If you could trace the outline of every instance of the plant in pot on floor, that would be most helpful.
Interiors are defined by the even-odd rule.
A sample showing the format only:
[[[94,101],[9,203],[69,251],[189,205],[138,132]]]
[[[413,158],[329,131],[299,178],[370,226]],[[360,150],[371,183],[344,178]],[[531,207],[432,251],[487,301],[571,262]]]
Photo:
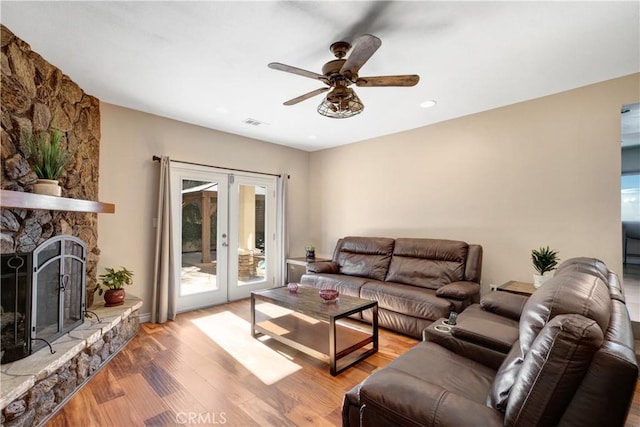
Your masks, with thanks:
[[[24,145],[26,148],[28,160],[32,168],[38,179],[33,188],[33,193],[57,196],[61,196],[61,188],[58,183],[58,179],[72,157],[68,151],[61,146],[63,134],[59,129],[54,129],[50,132],[40,132],[36,134],[28,133],[23,134]]]
[[[112,268],[105,268],[106,273],[99,276],[101,287],[97,287],[100,296],[104,291],[105,306],[108,307],[117,306],[123,304],[125,299],[125,293],[124,286],[133,284],[132,278],[133,276],[133,272],[122,266],[118,271]]]
[[[551,273],[557,266],[559,260],[557,251],[551,249],[547,246],[532,250],[532,259],[533,265],[538,274],[533,274],[534,282],[534,286],[538,288],[547,280],[552,276]]]

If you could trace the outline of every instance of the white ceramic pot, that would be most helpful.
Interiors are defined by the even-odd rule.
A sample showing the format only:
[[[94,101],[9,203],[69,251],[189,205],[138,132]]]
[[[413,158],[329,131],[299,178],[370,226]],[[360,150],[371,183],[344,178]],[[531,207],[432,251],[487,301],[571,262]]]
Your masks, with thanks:
[[[57,196],[61,196],[61,188],[59,185],[57,180],[39,179],[33,186],[33,192],[37,194],[46,195]]]
[[[533,276],[534,288],[539,288],[543,284],[552,277],[553,277],[553,273],[551,272],[547,272],[543,275],[535,274]]]

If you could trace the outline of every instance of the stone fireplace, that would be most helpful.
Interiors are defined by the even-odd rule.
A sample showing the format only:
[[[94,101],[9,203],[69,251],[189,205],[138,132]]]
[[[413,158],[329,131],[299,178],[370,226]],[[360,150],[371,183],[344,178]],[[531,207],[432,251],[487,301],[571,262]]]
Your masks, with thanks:
[[[49,346],[54,340],[82,324],[85,311],[86,244],[74,236],[60,235],[47,240],[30,253],[2,254],[1,313],[0,317],[2,326],[2,363],[12,362],[27,356],[45,346]]]
[[[62,147],[74,154],[59,179],[63,197],[82,200],[97,201],[100,142],[100,115],[99,100],[87,94],[63,72],[30,48],[29,44],[17,37],[5,25],[0,25],[1,61],[0,109],[1,139],[0,161],[1,165],[0,185],[3,190],[30,192],[37,178],[27,159],[22,135],[57,129],[63,133]],[[12,209],[3,207],[0,211],[0,247],[2,254],[31,252],[49,238],[59,235],[69,235],[77,237],[86,243],[86,305],[91,307],[97,282],[97,266],[100,252],[97,246],[97,213],[44,210]]]
[[[31,356],[0,365],[0,425],[13,426],[42,425],[80,387],[137,333],[139,326],[139,310],[143,302],[129,295],[123,306],[106,308],[101,303],[92,307],[95,317],[84,319],[85,307],[91,307],[97,282],[97,267],[100,251],[97,246],[97,212],[107,212],[93,208],[85,210],[83,202],[97,203],[100,141],[100,101],[87,94],[59,69],[31,49],[29,45],[0,23],[0,75],[1,79],[0,128],[1,145],[0,156],[0,186],[4,196],[0,203],[0,243],[2,283],[2,329],[8,331],[6,339],[14,352]],[[73,157],[59,178],[63,198],[83,209],[71,209],[6,203],[8,193],[30,196],[37,177],[29,164],[22,135],[57,129],[64,134],[60,145],[71,152]],[[5,292],[5,273],[14,269],[13,276],[6,279],[8,288]],[[3,334],[2,351],[7,350]],[[32,287],[36,284],[42,284],[43,288]]]

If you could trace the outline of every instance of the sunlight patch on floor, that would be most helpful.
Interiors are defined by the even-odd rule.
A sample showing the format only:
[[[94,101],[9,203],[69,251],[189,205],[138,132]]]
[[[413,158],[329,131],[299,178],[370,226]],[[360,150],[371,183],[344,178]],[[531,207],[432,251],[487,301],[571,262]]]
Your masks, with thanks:
[[[192,320],[195,325],[264,383],[270,385],[301,369],[301,367],[282,355],[252,337],[250,333],[251,324],[230,312],[227,311]]]

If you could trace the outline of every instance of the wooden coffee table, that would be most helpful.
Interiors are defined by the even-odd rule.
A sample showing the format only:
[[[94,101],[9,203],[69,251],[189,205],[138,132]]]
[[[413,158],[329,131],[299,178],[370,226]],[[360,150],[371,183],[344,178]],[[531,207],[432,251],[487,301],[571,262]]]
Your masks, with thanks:
[[[251,333],[254,338],[266,335],[293,348],[329,363],[330,373],[334,376],[378,351],[378,302],[349,296],[339,296],[337,301],[326,303],[321,299],[316,288],[300,286],[297,293],[290,293],[287,287],[281,287],[251,292]],[[371,325],[367,325],[345,318],[371,308],[373,314]],[[256,310],[256,302],[266,302],[276,306],[276,310]]]

